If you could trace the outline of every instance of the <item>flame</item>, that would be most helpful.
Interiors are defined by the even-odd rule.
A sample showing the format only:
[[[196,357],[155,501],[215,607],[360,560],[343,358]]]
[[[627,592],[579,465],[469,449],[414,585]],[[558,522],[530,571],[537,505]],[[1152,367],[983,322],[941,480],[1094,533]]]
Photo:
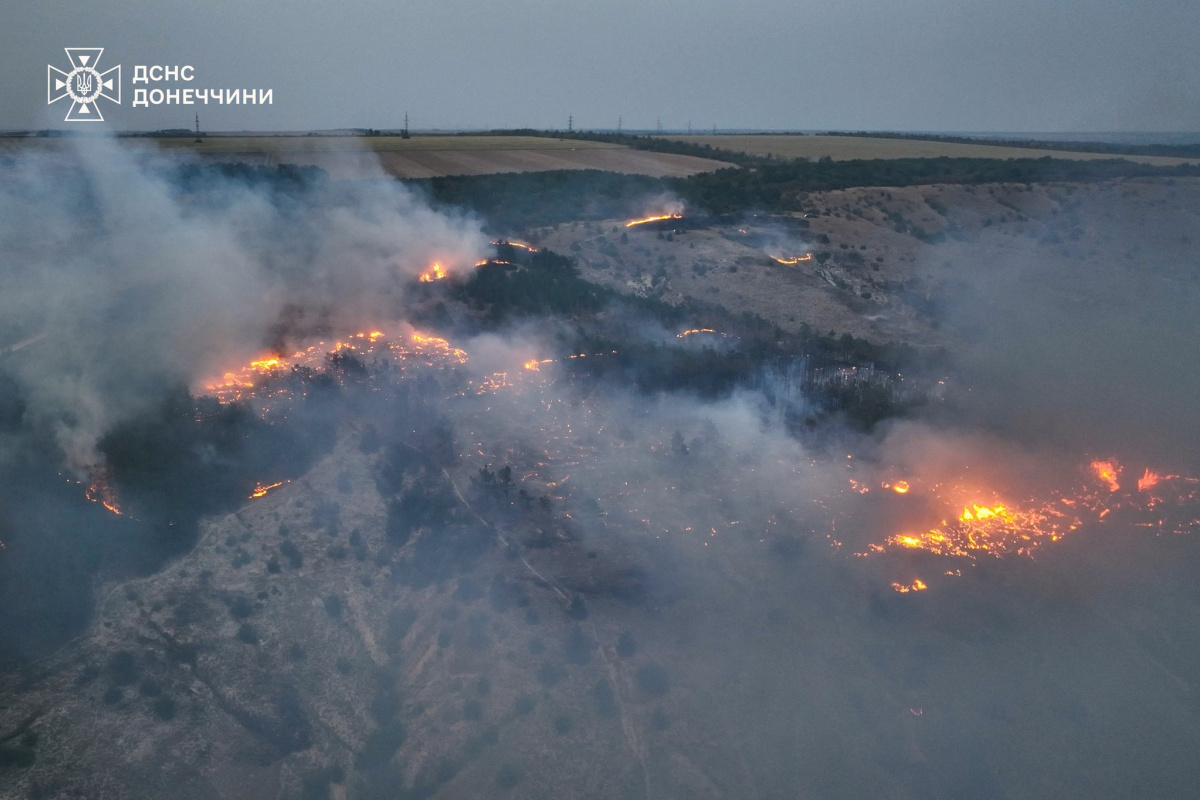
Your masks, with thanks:
[[[897,582],[891,583],[892,588],[897,592],[902,593],[906,593],[924,591],[929,587],[920,579],[915,579],[911,584],[904,584]]]
[[[772,257],[773,260],[782,265],[795,265],[802,262],[810,261],[813,257],[812,253],[807,253],[802,256],[786,258],[784,257]]]
[[[500,246],[506,244],[516,248],[525,250],[528,252],[538,252],[538,248],[532,246],[521,242],[508,240],[498,240],[489,242],[494,246]]]
[[[439,262],[434,262],[430,268],[419,276],[419,282],[431,282],[443,279],[448,275]]]
[[[1031,556],[1035,548],[1058,541],[1086,524],[1104,522],[1120,509],[1127,520],[1138,526],[1172,530],[1177,533],[1200,529],[1200,521],[1191,510],[1200,498],[1200,478],[1161,474],[1147,468],[1138,483],[1138,493],[1120,491],[1121,465],[1114,459],[1090,461],[1087,473],[1100,482],[1099,487],[1093,482],[1017,502],[985,488],[965,482],[933,483],[926,499],[941,504],[948,516],[922,532],[902,531],[886,537],[882,544],[870,544],[857,556],[864,557],[894,549],[923,550],[934,555],[974,559],[986,555],[998,557],[1013,555]],[[913,490],[904,480],[882,486],[904,495]],[[858,492],[858,484],[851,480],[851,487]]]
[[[460,363],[466,363],[466,352],[450,345],[445,339],[416,333],[405,335],[390,334],[380,330],[367,329],[330,343],[321,341],[296,351],[291,356],[264,355],[235,370],[226,371],[220,379],[201,384],[204,391],[224,404],[251,398],[265,400],[290,393],[286,377],[296,374],[297,369],[319,371],[327,368],[329,356],[345,353],[363,357],[386,357],[400,361],[421,357]]]
[[[713,329],[704,328],[700,329],[692,329],[676,334],[677,338],[682,339],[695,334],[707,333],[711,334],[717,332]]]
[[[1118,480],[1120,468],[1115,460],[1110,459],[1108,460],[1093,460],[1090,465],[1091,470],[1095,477],[1107,485],[1110,492],[1116,492],[1121,488]]]
[[[1146,468],[1142,477],[1138,479],[1137,484],[1138,491],[1143,492],[1147,492],[1161,483],[1165,481],[1179,480],[1181,476],[1177,475],[1163,475]]]
[[[119,506],[116,493],[111,484],[108,468],[101,468],[93,471],[90,484],[85,492],[85,496],[89,501],[99,503],[106,509],[115,515],[122,516],[123,512]]]
[[[249,497],[249,499],[255,499],[263,497],[272,490],[281,486],[290,481],[281,481],[267,485],[257,482],[255,488]]]
[[[626,223],[624,227],[628,228],[649,223],[682,218],[683,214],[662,214],[639,219],[632,220]]]

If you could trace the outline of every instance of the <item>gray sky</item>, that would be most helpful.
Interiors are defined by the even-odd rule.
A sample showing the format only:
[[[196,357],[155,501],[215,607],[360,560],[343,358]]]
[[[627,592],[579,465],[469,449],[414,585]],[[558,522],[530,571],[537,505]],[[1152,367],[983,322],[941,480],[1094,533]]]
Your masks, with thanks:
[[[101,67],[123,64],[123,106],[106,105],[105,118],[119,128],[190,127],[193,106],[132,110],[134,64],[193,64],[197,78],[184,88],[273,88],[271,108],[200,106],[201,125],[208,130],[400,127],[407,109],[414,127],[564,127],[569,113],[578,127],[614,127],[620,114],[626,127],[712,128],[863,129],[994,131],[1200,130],[1200,63],[1195,49],[1200,27],[1200,2],[1177,0],[1140,4],[1114,0],[743,0],[739,2],[598,0],[581,4],[537,0],[416,0],[354,3],[217,0],[187,4],[131,0],[0,0],[0,129],[65,126],[66,100],[46,108],[45,65],[66,66],[65,46],[106,47]]]

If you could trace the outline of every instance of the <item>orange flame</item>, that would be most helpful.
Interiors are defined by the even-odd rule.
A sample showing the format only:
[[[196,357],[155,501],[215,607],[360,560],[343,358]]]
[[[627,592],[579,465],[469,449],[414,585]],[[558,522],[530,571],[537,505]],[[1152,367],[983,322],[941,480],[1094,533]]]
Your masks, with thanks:
[[[891,585],[896,592],[903,593],[917,592],[926,590],[928,587],[921,579],[916,579],[910,584],[903,584],[895,581]]]
[[[248,499],[255,499],[263,497],[272,490],[281,486],[290,481],[281,481],[272,484],[266,485],[260,483],[256,483],[256,487]]]
[[[1091,470],[1095,477],[1105,484],[1108,488],[1110,492],[1116,492],[1121,488],[1118,479],[1120,472],[1120,467],[1115,459],[1103,460],[1096,459],[1092,461],[1090,465]]]
[[[907,481],[899,480],[894,483],[891,487],[894,492],[898,494],[905,494],[910,491],[910,487]]]
[[[682,214],[662,214],[629,221],[624,226],[628,228],[649,223],[674,219],[682,219]]]
[[[419,282],[431,282],[443,279],[448,275],[439,262],[434,262],[430,268],[419,276]]]
[[[813,257],[812,253],[808,253],[802,256],[788,258],[778,257],[771,257],[778,263],[784,265],[795,265],[802,262],[810,261]]]
[[[119,516],[123,514],[119,506],[115,491],[111,485],[107,468],[102,468],[93,472],[91,483],[85,493],[85,497],[90,501],[99,503],[106,509],[112,513]]]
[[[528,252],[538,252],[538,248],[532,246],[521,242],[515,241],[498,240],[489,242],[494,246],[500,246],[506,244],[516,248],[522,249]]]

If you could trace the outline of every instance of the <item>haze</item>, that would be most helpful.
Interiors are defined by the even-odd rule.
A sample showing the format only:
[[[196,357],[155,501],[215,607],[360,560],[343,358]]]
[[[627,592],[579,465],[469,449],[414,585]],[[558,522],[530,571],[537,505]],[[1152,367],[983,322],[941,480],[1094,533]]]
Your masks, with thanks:
[[[1104,0],[962,4],[941,0],[834,2],[767,0],[647,3],[613,0],[585,5],[543,2],[488,3],[477,0],[415,0],[405,3],[216,2],[170,7],[148,2],[52,2],[9,4],[2,14],[4,34],[0,57],[0,130],[62,126],[62,112],[43,101],[46,64],[64,62],[63,46],[104,46],[106,63],[124,65],[125,104],[105,116],[118,130],[192,126],[194,106],[131,110],[133,64],[193,64],[197,88],[272,88],[275,102],[270,108],[199,106],[205,130],[295,130],[402,126],[406,111],[416,128],[566,127],[571,114],[576,128],[654,129],[660,121],[666,129],[847,129],[973,131],[1179,131],[1200,128],[1200,66],[1193,54],[1200,9],[1195,3],[1164,2],[1141,6]]]

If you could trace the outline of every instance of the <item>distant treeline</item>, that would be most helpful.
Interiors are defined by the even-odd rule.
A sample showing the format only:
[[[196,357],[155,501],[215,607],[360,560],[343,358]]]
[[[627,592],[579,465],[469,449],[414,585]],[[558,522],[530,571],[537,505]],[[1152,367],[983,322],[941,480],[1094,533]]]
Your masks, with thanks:
[[[1157,156],[1179,158],[1200,158],[1200,144],[1140,144],[1063,140],[1014,139],[992,137],[979,137],[890,132],[860,132],[829,132],[822,135],[852,137],[861,137],[928,141],[1034,149],[1132,156]]]
[[[762,161],[752,168],[726,169],[668,181],[672,189],[691,203],[713,213],[725,213],[753,209],[778,211],[798,209],[804,193],[867,186],[897,187],[937,184],[1092,182],[1134,177],[1200,177],[1200,165],[1158,166],[1117,159],[1079,161],[1046,157],[1034,159],[1000,159],[939,157],[840,161]]]
[[[435,205],[470,208],[488,220],[494,230],[504,232],[576,221],[620,219],[644,212],[647,201],[666,192],[685,200],[692,211],[725,214],[756,211],[777,212],[801,210],[805,193],[865,186],[899,187],[938,184],[1092,182],[1131,177],[1200,177],[1200,165],[1160,166],[1141,164],[1122,159],[1079,161],[1045,157],[1036,159],[985,159],[944,157],[839,161],[769,161],[681,178],[655,178],[587,170],[444,177],[405,182],[426,192]]]

